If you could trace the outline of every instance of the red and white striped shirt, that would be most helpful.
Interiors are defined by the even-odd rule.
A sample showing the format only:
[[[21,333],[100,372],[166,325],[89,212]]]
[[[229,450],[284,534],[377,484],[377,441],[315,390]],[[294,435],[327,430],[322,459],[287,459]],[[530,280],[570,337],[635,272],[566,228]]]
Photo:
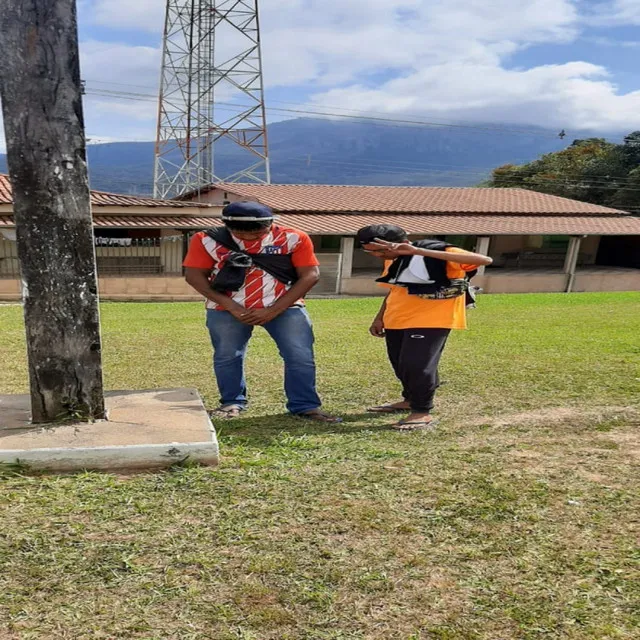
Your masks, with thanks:
[[[246,242],[232,235],[239,248],[250,254],[291,255],[293,266],[297,268],[320,266],[310,237],[302,231],[274,225],[269,234],[256,241]],[[261,269],[253,265],[247,272],[244,284],[239,290],[228,293],[236,303],[248,309],[259,309],[271,306],[291,288]],[[210,270],[213,280],[223,267],[231,251],[217,242],[204,232],[199,232],[192,238],[187,255],[183,263],[184,267]],[[221,310],[220,306],[211,301],[207,301],[207,308]]]

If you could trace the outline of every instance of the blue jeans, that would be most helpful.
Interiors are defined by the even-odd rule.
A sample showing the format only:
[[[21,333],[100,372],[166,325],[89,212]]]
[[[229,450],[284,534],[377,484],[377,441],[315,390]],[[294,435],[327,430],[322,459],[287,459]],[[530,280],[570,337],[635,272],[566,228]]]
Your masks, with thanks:
[[[264,326],[277,345],[285,367],[285,392],[288,400],[286,409],[294,414],[304,413],[320,407],[321,402],[316,390],[316,372],[313,347],[314,339],[311,321],[305,308],[292,307]],[[207,310],[207,325],[214,350],[214,370],[221,398],[221,406],[234,405],[246,406],[248,401],[244,369],[244,365],[248,342],[255,327],[240,322],[227,311]]]

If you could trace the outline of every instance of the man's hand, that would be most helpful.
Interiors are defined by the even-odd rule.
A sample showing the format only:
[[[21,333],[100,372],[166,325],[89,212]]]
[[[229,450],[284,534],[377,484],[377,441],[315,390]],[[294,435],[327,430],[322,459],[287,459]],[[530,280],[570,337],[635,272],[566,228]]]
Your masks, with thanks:
[[[256,326],[262,326],[273,320],[281,314],[283,311],[275,307],[267,307],[269,308],[244,310],[243,317],[240,318],[241,322]]]
[[[379,317],[376,317],[373,322],[369,330],[370,334],[375,337],[379,338],[383,338],[385,334],[385,331],[383,319]]]
[[[377,238],[369,245],[374,246],[378,249],[383,250],[390,254],[394,255],[395,257],[411,255],[416,255],[416,247],[407,242],[401,243],[393,243]]]
[[[249,321],[249,316],[251,312],[240,305],[235,304],[226,309],[235,319],[236,319],[242,323],[247,325],[254,324]]]

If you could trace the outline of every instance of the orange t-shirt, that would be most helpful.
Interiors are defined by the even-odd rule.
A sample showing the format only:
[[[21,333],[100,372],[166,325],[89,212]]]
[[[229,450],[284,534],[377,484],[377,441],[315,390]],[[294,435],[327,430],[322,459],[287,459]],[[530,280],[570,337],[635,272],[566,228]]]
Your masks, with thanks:
[[[386,302],[384,321],[385,328],[391,330],[427,328],[458,329],[466,329],[466,303],[464,294],[455,298],[439,300],[424,299],[414,295],[410,295],[405,287],[381,283],[380,286],[390,289]],[[452,279],[458,279],[466,277],[464,273],[478,269],[477,265],[470,265],[447,262],[447,278]],[[468,253],[461,249],[449,246],[446,251],[458,253]],[[392,262],[386,262],[384,274],[389,268]]]

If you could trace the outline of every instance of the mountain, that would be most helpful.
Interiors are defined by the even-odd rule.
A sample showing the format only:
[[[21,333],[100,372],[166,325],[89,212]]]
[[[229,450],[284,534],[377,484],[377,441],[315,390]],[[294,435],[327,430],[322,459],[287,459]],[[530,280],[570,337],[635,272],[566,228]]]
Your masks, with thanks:
[[[456,127],[391,126],[381,124],[300,118],[271,124],[268,130],[273,182],[286,183],[357,184],[413,186],[473,186],[489,177],[491,169],[506,163],[527,163],[541,154],[559,150],[567,146],[554,132],[539,128],[500,130],[493,125],[478,124],[478,128]],[[89,145],[88,151],[91,186],[96,189],[116,192],[147,194],[152,192],[154,142],[116,142]],[[216,168],[219,175],[228,175],[242,168],[243,152],[224,139],[216,148]],[[6,172],[6,158],[0,155],[0,172]]]

